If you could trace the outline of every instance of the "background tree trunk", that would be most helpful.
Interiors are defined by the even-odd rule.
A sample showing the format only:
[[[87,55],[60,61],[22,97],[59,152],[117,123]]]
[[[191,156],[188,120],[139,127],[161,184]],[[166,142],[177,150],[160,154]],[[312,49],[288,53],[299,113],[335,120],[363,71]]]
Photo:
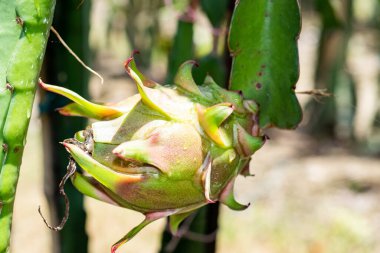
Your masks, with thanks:
[[[352,0],[342,1],[341,16],[336,11],[329,0],[316,0],[316,8],[320,16],[322,28],[319,43],[318,55],[315,73],[315,88],[320,89],[326,89],[335,95],[320,102],[313,100],[308,104],[306,110],[310,110],[310,117],[307,122],[308,131],[314,135],[324,135],[335,138],[348,139],[352,137],[353,128],[351,122],[354,115],[355,93],[354,86],[352,79],[345,69],[346,63],[348,43],[352,33],[353,11],[353,5]],[[342,17],[340,20],[338,16]]]

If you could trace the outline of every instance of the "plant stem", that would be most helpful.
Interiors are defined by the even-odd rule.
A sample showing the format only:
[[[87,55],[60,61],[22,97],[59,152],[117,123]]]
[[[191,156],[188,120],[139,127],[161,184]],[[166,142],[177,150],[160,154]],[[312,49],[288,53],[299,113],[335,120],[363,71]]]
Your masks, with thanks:
[[[24,0],[16,1],[1,1],[1,9],[5,16],[11,18],[10,22],[14,22],[20,27],[10,26],[4,29],[16,29],[18,32],[14,47],[7,62],[6,75],[6,82],[13,87],[13,91],[7,113],[2,112],[2,116],[6,115],[1,125],[3,125],[1,139],[7,146],[7,151],[3,157],[3,164],[1,164],[0,183],[0,200],[2,207],[0,215],[0,253],[10,252],[10,240],[14,202],[20,167],[22,160],[22,156],[26,140],[27,131],[31,115],[37,82],[42,63],[53,15],[55,4],[55,0],[42,0],[38,1]],[[7,59],[1,58],[2,61]]]

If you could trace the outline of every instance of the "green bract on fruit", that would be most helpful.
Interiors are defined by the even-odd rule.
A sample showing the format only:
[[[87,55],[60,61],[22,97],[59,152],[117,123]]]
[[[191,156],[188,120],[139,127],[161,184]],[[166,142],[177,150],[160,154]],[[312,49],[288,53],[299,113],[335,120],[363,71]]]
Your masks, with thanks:
[[[254,131],[256,136],[252,136],[252,129],[257,129],[254,118],[257,118],[257,105],[252,101],[244,100],[241,94],[221,88],[210,77],[206,78],[202,86],[197,86],[190,73],[195,62],[189,61],[181,65],[175,79],[175,85],[161,85],[144,77],[136,67],[133,56],[125,64],[126,69],[137,85],[139,93],[116,104],[108,105],[100,105],[89,102],[73,92],[64,88],[41,83],[43,89],[63,95],[75,102],[58,110],[61,114],[72,116],[82,116],[101,120],[92,124],[85,130],[78,132],[73,139],[65,140],[63,144],[76,162],[84,172],[76,172],[71,178],[74,185],[80,192],[96,199],[143,213],[146,217],[144,221],[132,230],[111,248],[113,253],[122,244],[129,240],[145,226],[151,222],[160,218],[170,216],[170,227],[174,233],[180,222],[198,208],[212,202],[218,201],[236,210],[246,209],[247,205],[240,204],[233,198],[233,183],[238,174],[246,171],[251,155],[263,145],[265,138]]]

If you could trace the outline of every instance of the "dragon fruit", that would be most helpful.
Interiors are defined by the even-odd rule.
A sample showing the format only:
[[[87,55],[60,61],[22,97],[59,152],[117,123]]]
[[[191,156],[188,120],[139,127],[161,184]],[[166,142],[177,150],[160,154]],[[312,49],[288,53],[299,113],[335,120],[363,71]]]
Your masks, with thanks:
[[[180,223],[195,210],[205,205],[218,201],[235,210],[242,210],[249,206],[238,203],[234,198],[233,189],[235,178],[240,174],[247,173],[250,156],[266,142],[257,125],[258,107],[254,101],[244,99],[241,93],[224,89],[217,85],[210,76],[206,77],[203,85],[197,87],[191,73],[195,61],[187,61],[180,66],[173,85],[161,85],[145,77],[137,68],[132,54],[125,64],[126,71],[135,82],[139,93],[115,104],[103,105],[91,103],[70,90],[40,82],[44,89],[65,96],[74,102],[58,110],[61,114],[71,116],[81,116],[99,120],[76,134],[74,138],[65,140],[63,144],[77,164],[82,168],[82,172],[76,171],[71,177],[72,183],[83,194],[108,203],[140,212],[145,215],[145,219],[111,247],[111,252],[115,252],[117,248],[129,240],[148,224],[160,218],[170,216],[170,228],[174,234]]]

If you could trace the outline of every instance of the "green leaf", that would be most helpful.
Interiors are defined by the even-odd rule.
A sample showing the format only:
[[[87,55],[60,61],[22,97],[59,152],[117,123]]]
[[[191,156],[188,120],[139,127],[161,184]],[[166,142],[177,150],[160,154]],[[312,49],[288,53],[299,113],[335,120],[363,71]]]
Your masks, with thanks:
[[[230,50],[233,57],[230,84],[231,90],[241,90],[245,98],[252,99],[258,102],[260,109],[259,119],[261,127],[274,126],[281,128],[295,128],[301,120],[302,112],[294,92],[299,73],[297,40],[300,32],[300,12],[297,0],[274,1],[270,0],[240,0],[236,6],[231,22],[229,42]]]

